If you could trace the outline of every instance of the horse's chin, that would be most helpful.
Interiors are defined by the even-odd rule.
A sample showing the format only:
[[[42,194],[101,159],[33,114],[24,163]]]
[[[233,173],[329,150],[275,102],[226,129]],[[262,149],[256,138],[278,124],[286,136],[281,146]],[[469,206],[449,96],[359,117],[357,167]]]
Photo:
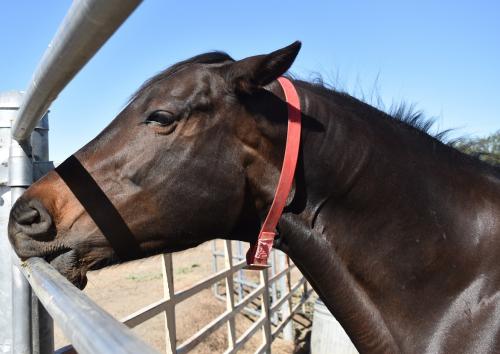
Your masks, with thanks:
[[[82,269],[78,266],[79,264],[79,260],[76,251],[72,249],[70,249],[51,260],[50,263],[55,269],[65,277],[74,285],[81,290],[83,290],[87,283],[86,270]]]

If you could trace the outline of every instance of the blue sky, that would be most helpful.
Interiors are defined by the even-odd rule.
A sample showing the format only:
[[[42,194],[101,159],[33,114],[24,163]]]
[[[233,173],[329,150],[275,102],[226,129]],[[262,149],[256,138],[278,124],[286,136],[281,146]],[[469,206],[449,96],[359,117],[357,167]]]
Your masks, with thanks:
[[[453,135],[482,136],[500,129],[500,2],[496,1],[273,1],[186,1],[146,0],[61,94],[51,108],[51,158],[60,161],[90,140],[122,109],[129,96],[147,78],[175,62],[209,50],[224,50],[237,59],[274,50],[299,39],[303,42],[303,48],[292,68],[293,73],[306,79],[321,74],[326,81],[336,83],[353,94],[371,97],[374,88],[387,107],[402,100],[415,104],[429,116],[437,117],[437,129],[455,128]],[[2,2],[0,17],[0,90],[25,89],[38,62],[70,5],[70,0],[44,1],[8,0]]]

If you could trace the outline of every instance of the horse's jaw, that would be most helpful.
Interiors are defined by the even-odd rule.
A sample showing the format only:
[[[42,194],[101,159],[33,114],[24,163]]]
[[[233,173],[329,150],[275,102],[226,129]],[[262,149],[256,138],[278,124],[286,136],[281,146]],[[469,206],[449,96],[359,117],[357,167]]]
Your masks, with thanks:
[[[51,260],[50,263],[57,271],[67,278],[70,282],[81,290],[83,290],[87,283],[86,271],[78,268],[78,257],[76,251],[70,249]]]

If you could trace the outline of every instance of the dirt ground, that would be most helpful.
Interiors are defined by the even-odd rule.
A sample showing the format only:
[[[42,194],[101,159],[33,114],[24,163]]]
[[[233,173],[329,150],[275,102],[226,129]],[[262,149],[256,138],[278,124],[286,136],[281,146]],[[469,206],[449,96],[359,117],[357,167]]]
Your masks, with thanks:
[[[162,266],[161,257],[157,256],[141,260],[88,273],[88,284],[84,292],[98,304],[116,318],[120,319],[150,304],[163,298]],[[226,307],[225,301],[216,298],[211,287],[176,305],[176,328],[178,345],[189,338],[216,317],[224,312]],[[186,251],[173,254],[174,278],[175,292],[189,287],[196,282],[214,273],[211,252],[211,242]],[[288,341],[278,338],[273,342],[272,352],[277,354],[294,353],[307,353],[312,321],[312,300],[310,299],[294,317],[295,341]],[[165,352],[165,332],[164,315],[160,314],[133,329],[138,336],[161,352]],[[190,353],[223,353],[227,348],[227,325],[223,325],[203,341]],[[238,337],[248,329],[256,318],[247,314],[237,314],[235,322]],[[239,353],[253,353],[262,343],[263,332],[259,330],[245,345]],[[69,344],[59,329],[56,328],[55,340],[56,348]],[[244,271],[244,275],[247,279],[258,281],[258,272]],[[292,275],[292,285],[300,275],[295,269]],[[225,287],[222,282],[218,289],[221,295],[225,295]],[[222,241],[217,241],[218,249],[222,251]],[[222,268],[223,260],[221,256],[217,264]],[[261,299],[253,305],[257,310]],[[298,301],[298,295],[293,301]]]

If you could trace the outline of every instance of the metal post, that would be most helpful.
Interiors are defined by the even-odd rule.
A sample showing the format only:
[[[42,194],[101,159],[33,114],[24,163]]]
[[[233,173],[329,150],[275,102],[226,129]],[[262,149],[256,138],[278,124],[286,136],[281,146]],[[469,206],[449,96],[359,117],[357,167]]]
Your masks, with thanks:
[[[32,313],[31,302],[31,290],[28,282],[22,274],[19,268],[19,260],[16,255],[12,251],[12,278],[13,282],[12,287],[12,310],[13,316],[12,320],[13,342],[13,354],[21,354],[32,353],[32,340],[31,317]],[[31,159],[31,148],[29,144],[21,144],[13,139],[11,141],[9,159],[9,185],[11,188],[11,203],[14,203],[32,182],[33,174]]]
[[[34,293],[32,293],[32,337],[33,341],[32,346],[34,354],[52,354],[54,351],[54,341],[53,320],[39,301]],[[48,138],[49,129],[48,114],[46,114],[38,123],[31,135],[33,170],[34,182],[54,167],[49,160],[49,136]]]
[[[19,262],[16,255],[12,252],[12,279],[13,283],[12,292],[12,305],[13,353],[23,353],[44,354],[54,352],[53,329],[53,324],[52,320],[31,290],[29,284],[18,268]],[[27,187],[33,182],[35,175],[33,165],[33,158],[38,163],[36,177],[37,178],[46,171],[50,165],[48,161],[48,116],[45,115],[32,134],[31,141],[33,145],[26,141],[20,143],[12,139],[10,143],[9,164],[9,175],[8,179],[11,190],[11,205],[24,193]]]
[[[17,91],[9,91],[0,93],[0,234],[0,310],[1,314],[0,319],[0,354],[12,353],[13,340],[12,323],[12,268],[11,247],[7,235],[7,228],[11,202],[10,201],[10,189],[8,186],[8,163],[11,137],[10,128],[22,100],[22,94]]]

